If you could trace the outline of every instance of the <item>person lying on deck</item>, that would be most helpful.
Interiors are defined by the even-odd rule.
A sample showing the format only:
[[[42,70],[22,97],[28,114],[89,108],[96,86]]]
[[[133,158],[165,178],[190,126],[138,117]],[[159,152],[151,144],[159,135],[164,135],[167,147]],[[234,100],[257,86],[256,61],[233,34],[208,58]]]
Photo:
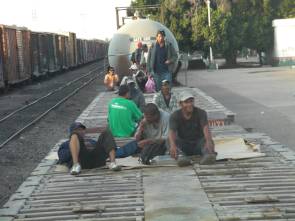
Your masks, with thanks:
[[[106,161],[109,157],[110,161],[109,168],[114,171],[119,171],[121,168],[116,164],[115,160],[115,156],[116,144],[112,134],[109,129],[95,128],[86,128],[82,123],[78,122],[73,122],[69,128],[70,136],[69,140],[63,143],[60,147],[58,151],[59,161],[61,163],[67,163],[71,168],[70,172],[72,175],[76,175],[80,173],[82,169],[90,169],[106,165]],[[85,133],[98,133],[101,132],[101,133],[97,141],[92,140],[85,137]]]
[[[172,158],[177,159],[179,154],[183,153],[188,156],[195,155],[199,155],[203,156],[201,160],[200,164],[210,164],[215,162],[216,158],[216,153],[214,148],[214,144],[208,124],[207,115],[205,111],[199,108],[194,106],[194,97],[191,93],[187,91],[182,91],[179,96],[180,104],[181,109],[177,110],[171,114],[170,118],[169,127],[169,134],[170,154]],[[180,158],[178,162],[179,166],[186,166],[183,164],[189,164],[189,160],[185,158]]]

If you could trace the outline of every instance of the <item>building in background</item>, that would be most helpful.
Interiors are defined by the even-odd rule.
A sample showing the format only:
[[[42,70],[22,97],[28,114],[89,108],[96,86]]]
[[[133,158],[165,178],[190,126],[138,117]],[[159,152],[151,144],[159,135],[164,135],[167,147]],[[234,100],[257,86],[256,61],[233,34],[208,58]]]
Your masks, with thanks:
[[[272,24],[274,28],[274,48],[273,61],[275,66],[282,66],[295,65],[295,18],[291,18],[289,19],[279,19],[273,20]]]

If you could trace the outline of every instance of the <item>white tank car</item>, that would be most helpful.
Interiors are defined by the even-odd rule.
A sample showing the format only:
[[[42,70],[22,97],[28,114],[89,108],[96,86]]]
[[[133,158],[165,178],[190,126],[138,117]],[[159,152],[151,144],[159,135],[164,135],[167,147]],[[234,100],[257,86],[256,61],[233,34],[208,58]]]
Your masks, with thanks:
[[[110,65],[114,67],[118,75],[121,76],[127,75],[129,72],[131,54],[136,48],[138,41],[142,42],[142,44],[147,44],[149,48],[152,43],[156,41],[156,34],[158,30],[164,30],[166,35],[166,41],[170,41],[179,55],[179,50],[177,42],[174,36],[170,30],[159,22],[154,21],[146,19],[139,19],[137,20],[133,20],[129,22],[120,28],[113,36],[108,49],[108,57]],[[177,67],[177,61],[175,64],[174,71]]]

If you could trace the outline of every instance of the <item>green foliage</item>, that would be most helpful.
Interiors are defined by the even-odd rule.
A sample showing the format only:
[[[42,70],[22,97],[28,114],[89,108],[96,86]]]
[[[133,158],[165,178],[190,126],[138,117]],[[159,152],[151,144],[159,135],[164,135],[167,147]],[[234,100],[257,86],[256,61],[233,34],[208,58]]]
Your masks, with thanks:
[[[163,4],[163,14],[164,22],[163,20],[164,25],[168,27],[174,35],[176,39],[178,42],[180,50],[185,51],[187,51],[191,50],[192,42],[191,38],[192,34],[191,18],[192,12],[192,5],[186,0],[164,0],[162,4]]]
[[[280,18],[295,18],[295,1],[293,0],[280,0],[280,3],[278,9],[278,13],[277,17]]]
[[[245,47],[257,50],[259,52],[268,52],[272,50],[273,44],[273,33],[272,20],[279,18],[295,18],[295,0],[211,0],[211,28],[208,27],[208,21],[207,6],[204,0],[197,0],[194,8],[188,0],[134,0],[131,5],[138,6],[142,6],[148,4],[161,4],[162,14],[159,11],[152,14],[154,19],[164,23],[172,32],[179,43],[180,49],[185,51],[200,50],[208,54],[210,44],[215,54],[217,53],[221,54],[225,57],[228,64],[235,64],[238,51]]]
[[[161,4],[162,0],[135,0],[131,2],[131,6],[134,7],[143,7],[147,5],[154,5]],[[149,9],[141,10],[140,13],[145,16],[149,16],[152,19],[158,21],[160,21],[160,10],[162,9],[158,8],[160,9]],[[135,11],[131,11],[131,12],[133,15]]]

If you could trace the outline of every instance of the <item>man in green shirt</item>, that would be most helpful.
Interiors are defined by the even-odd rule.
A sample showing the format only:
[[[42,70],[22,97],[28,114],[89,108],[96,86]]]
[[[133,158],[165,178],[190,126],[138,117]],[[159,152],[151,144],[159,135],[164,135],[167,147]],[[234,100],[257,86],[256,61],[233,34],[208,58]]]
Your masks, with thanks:
[[[138,123],[142,117],[142,112],[141,112],[133,101],[129,100],[129,89],[127,85],[121,85],[118,93],[119,97],[115,98],[114,98],[109,102],[108,107],[108,121],[109,127],[114,137],[131,137],[133,136],[136,129]]]

